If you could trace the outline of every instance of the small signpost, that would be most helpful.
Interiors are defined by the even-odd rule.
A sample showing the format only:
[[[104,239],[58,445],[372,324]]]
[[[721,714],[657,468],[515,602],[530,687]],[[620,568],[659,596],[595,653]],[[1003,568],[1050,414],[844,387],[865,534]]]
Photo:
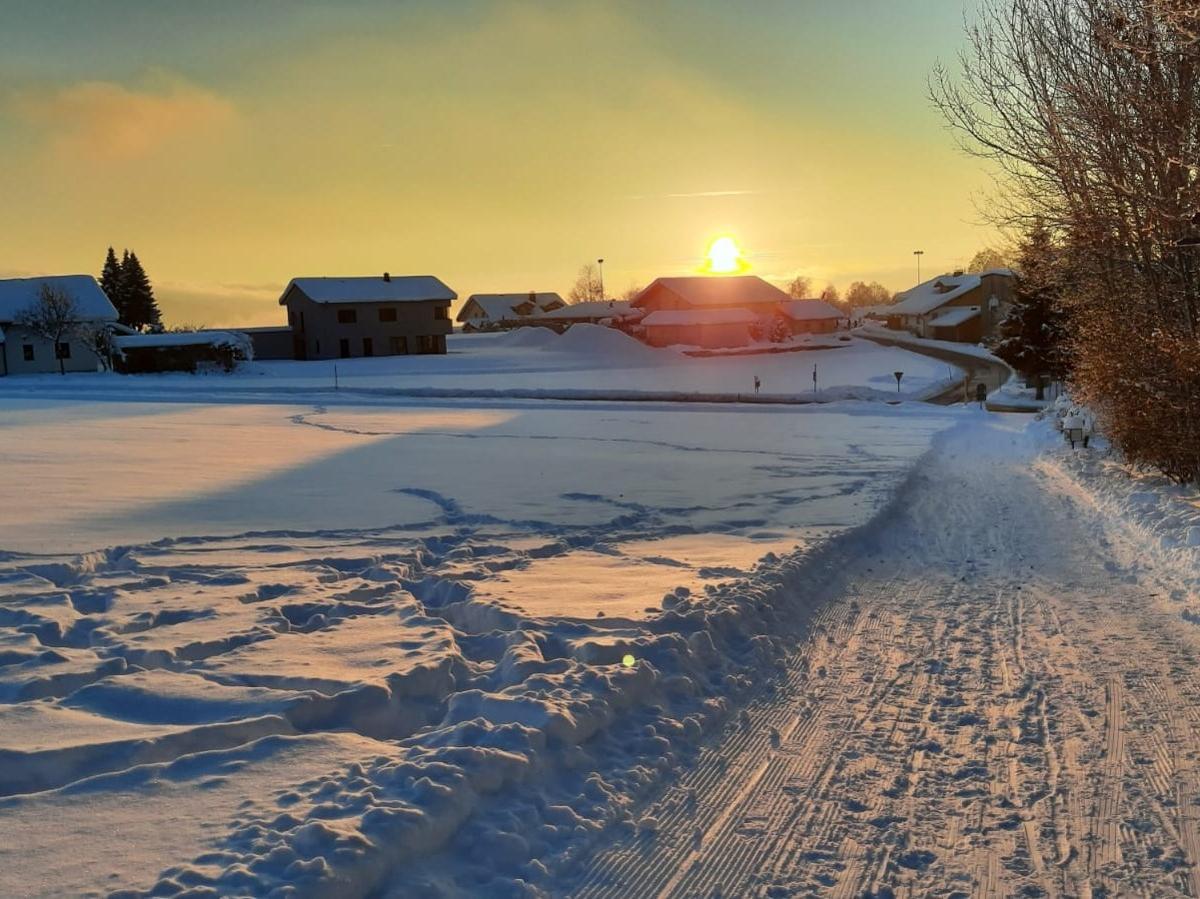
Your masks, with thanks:
[[[897,393],[899,394],[901,389],[900,387],[902,378],[904,373],[901,371],[894,371],[893,374],[895,378],[897,385]]]
[[[814,392],[817,392],[818,376],[817,371],[817,367],[816,363],[814,363],[812,375],[813,387]]]
[[[982,382],[976,383],[975,396],[976,399],[979,403],[981,409],[985,407],[987,395],[987,386]]]

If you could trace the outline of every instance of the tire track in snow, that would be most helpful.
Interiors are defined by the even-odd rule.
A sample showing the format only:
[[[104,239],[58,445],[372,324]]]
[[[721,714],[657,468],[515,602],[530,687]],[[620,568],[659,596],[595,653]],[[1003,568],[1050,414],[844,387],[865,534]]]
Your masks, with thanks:
[[[1152,604],[1138,578],[1117,566],[1096,513],[1032,474],[1024,462],[990,450],[1005,436],[983,432],[945,448],[929,463],[910,504],[869,534],[822,595],[814,636],[789,664],[813,672],[808,680],[789,678],[773,698],[750,709],[750,726],[767,734],[728,733],[679,778],[679,792],[695,791],[695,813],[670,819],[658,815],[669,795],[645,810],[662,821],[655,844],[616,845],[599,854],[563,895],[697,897],[812,895],[849,897],[895,895],[1000,896],[1196,896],[1200,790],[1200,683],[1193,674],[1199,642],[1177,615]],[[770,740],[770,727],[801,710],[805,717]]]

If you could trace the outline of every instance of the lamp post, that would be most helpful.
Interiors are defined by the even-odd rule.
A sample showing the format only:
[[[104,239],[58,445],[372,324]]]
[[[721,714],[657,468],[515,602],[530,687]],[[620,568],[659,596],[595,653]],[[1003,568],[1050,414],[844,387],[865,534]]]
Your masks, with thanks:
[[[603,271],[604,258],[598,258],[597,261],[599,269],[599,294],[600,292],[599,300],[604,300]]]
[[[917,250],[912,253],[916,257],[917,271],[917,284],[921,284],[921,276],[920,272],[921,264],[921,258],[924,254],[925,251],[921,250]]]

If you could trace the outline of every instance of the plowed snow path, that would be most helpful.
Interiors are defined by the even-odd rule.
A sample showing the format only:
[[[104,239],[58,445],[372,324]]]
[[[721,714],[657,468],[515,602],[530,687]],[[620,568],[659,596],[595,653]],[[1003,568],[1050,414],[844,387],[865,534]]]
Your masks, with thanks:
[[[1122,535],[1113,534],[1048,471],[1031,464],[1020,433],[999,423],[961,428],[927,460],[896,511],[850,548],[814,627],[784,676],[643,814],[657,820],[657,834],[616,841],[562,883],[572,896],[1150,896],[1199,895],[1200,695],[1196,626],[1184,621]]]

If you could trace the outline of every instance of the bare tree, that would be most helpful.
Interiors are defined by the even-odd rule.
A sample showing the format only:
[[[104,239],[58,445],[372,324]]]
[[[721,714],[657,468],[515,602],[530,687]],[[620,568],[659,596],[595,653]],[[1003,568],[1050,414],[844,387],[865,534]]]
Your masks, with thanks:
[[[1097,408],[1108,435],[1131,463],[1152,465],[1179,481],[1200,478],[1200,263],[1195,250],[1200,193],[1200,15],[1195,0],[984,0],[955,73],[941,67],[932,78],[933,98],[968,150],[998,167],[1000,190],[990,210],[998,223],[1022,229],[1040,220],[1070,260],[1067,303],[1073,328],[1072,383],[1077,393]]]
[[[1009,268],[1009,255],[1005,251],[995,247],[986,247],[975,253],[967,267],[967,271],[976,273],[996,269]]]
[[[65,361],[67,357],[62,348],[64,344],[69,345],[70,338],[81,336],[82,326],[80,310],[74,297],[65,290],[44,282],[39,289],[38,299],[16,316],[16,325],[51,343],[60,367],[60,374],[65,375]]]
[[[792,297],[796,299],[804,299],[812,297],[812,286],[811,279],[802,275],[796,275],[789,283],[787,287],[787,293]]]
[[[854,281],[847,290],[845,301],[851,307],[864,307],[890,304],[892,300],[892,294],[888,289],[878,282],[870,282]]]
[[[591,262],[581,267],[574,284],[568,294],[568,302],[573,304],[604,299],[601,281],[597,267]]]
[[[632,281],[622,294],[621,299],[628,301],[635,299],[644,289],[644,285],[640,285]]]
[[[114,347],[112,330],[101,322],[80,324],[77,333],[81,340],[96,356],[105,372],[111,370],[113,366]]]

